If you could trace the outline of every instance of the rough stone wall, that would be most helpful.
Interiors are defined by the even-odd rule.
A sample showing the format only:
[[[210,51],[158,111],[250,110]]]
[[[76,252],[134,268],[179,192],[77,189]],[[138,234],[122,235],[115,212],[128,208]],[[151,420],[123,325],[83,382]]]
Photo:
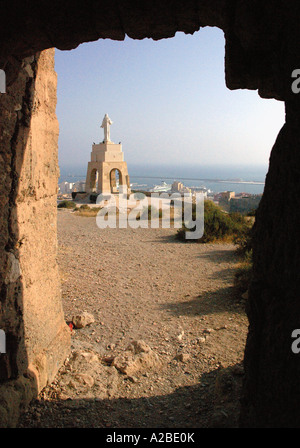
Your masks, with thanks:
[[[300,427],[299,399],[300,395],[300,355],[294,354],[291,348],[293,340],[291,336],[294,329],[300,328],[300,306],[299,302],[300,280],[299,268],[300,264],[300,212],[298,201],[300,194],[299,176],[300,172],[300,108],[296,120],[287,115],[287,122],[281,131],[272,151],[269,171],[264,194],[258,211],[254,236],[254,271],[247,311],[250,323],[245,355],[246,378],[242,402],[241,425],[245,427]]]
[[[11,424],[15,417],[16,402],[20,405],[35,394],[52,379],[68,351],[70,340],[69,330],[64,321],[60,293],[59,275],[56,260],[57,248],[56,225],[56,203],[57,183],[59,174],[57,160],[58,124],[55,113],[56,103],[56,75],[54,71],[54,50],[48,50],[23,60],[15,80],[7,89],[7,93],[0,96],[0,123],[1,191],[0,195],[1,215],[0,265],[1,273],[0,327],[5,331],[7,340],[7,353],[0,355],[0,419],[2,423]],[[20,388],[20,381],[28,386]]]
[[[299,379],[300,359],[291,352],[291,330],[300,326],[298,322],[300,314],[299,295],[299,273],[300,257],[297,201],[299,194],[300,97],[291,92],[291,74],[294,69],[300,69],[299,35],[300,7],[299,0],[192,0],[121,0],[64,0],[47,0],[20,2],[16,0],[4,0],[1,4],[0,27],[0,68],[5,68],[8,83],[14,87],[4,101],[5,121],[0,116],[1,136],[4,149],[1,153],[1,206],[3,210],[1,225],[0,253],[3,278],[1,294],[10,298],[11,308],[1,304],[1,312],[11,313],[11,321],[4,324],[10,332],[10,354],[5,365],[1,366],[1,375],[16,376],[27,353],[20,336],[27,329],[38,330],[29,319],[22,321],[23,305],[19,300],[24,286],[18,276],[22,243],[16,246],[19,237],[14,224],[19,219],[15,208],[18,181],[15,170],[17,141],[20,124],[29,120],[32,111],[29,100],[30,83],[24,73],[24,67],[19,71],[22,59],[46,48],[56,47],[64,50],[74,48],[80,43],[101,38],[124,39],[125,35],[138,39],[149,37],[156,39],[171,37],[178,31],[193,33],[203,26],[217,26],[224,30],[226,41],[225,67],[226,83],[230,89],[244,88],[257,89],[262,97],[279,99],[286,101],[287,121],[274,146],[263,199],[260,205],[255,229],[254,252],[254,276],[249,298],[248,311],[250,325],[245,357],[246,373],[241,419],[241,426],[300,426],[297,404],[300,398]],[[41,197],[36,211],[49,213],[49,222],[54,223],[51,206],[51,185],[43,186],[40,178],[41,191],[50,191],[48,206]],[[29,194],[30,199],[24,199],[19,211],[20,225],[26,221],[25,202],[35,203]],[[21,103],[22,122],[18,121],[14,106]],[[39,317],[39,310],[28,301],[28,309]],[[26,277],[37,280],[40,274],[26,272]],[[24,254],[24,268],[32,256]],[[33,236],[34,226],[30,224],[28,232]],[[29,129],[22,125],[25,138]],[[32,158],[39,157],[37,150]],[[32,353],[38,352],[33,345]],[[40,264],[42,279],[44,274]],[[27,244],[27,250],[33,249]]]
[[[293,9],[293,14],[283,39],[283,50],[281,54],[281,75],[286,107],[286,122],[279,134],[271,153],[270,164],[263,197],[258,210],[254,235],[254,271],[247,311],[250,323],[245,355],[245,364],[246,376],[242,403],[241,426],[266,427],[300,427],[300,413],[299,409],[300,391],[300,355],[292,352],[292,331],[300,328],[300,230],[300,211],[299,207],[300,185],[300,95],[292,92],[291,85],[293,80],[291,74],[294,69],[300,69],[300,55],[299,51],[300,37],[299,19],[300,15],[300,4]]]
[[[56,47],[62,50],[72,49],[84,42],[105,38],[123,40],[126,35],[135,39],[151,38],[155,40],[172,37],[179,31],[191,34],[205,26],[217,26],[224,31],[226,39],[226,53],[225,57],[227,86],[232,89],[242,88],[259,89],[261,96],[283,99],[281,80],[280,74],[281,70],[280,53],[285,44],[283,37],[292,17],[297,15],[297,0],[290,0],[287,8],[285,0],[208,0],[142,0],[109,0],[66,0],[62,2],[58,0],[46,0],[23,2],[16,0],[7,0],[3,2],[0,20],[0,37],[3,43],[0,49],[0,67],[7,63],[7,57],[24,57],[46,48]]]

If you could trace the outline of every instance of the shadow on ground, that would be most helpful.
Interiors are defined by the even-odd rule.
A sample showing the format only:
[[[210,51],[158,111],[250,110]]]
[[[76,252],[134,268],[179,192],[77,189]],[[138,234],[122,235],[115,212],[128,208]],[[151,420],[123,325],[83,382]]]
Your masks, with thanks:
[[[52,401],[35,400],[31,405],[28,411],[22,416],[19,427],[45,427],[71,428],[75,427],[88,428],[198,428],[221,427],[237,427],[239,415],[239,401],[243,371],[239,364],[225,369],[211,371],[202,375],[199,379],[199,384],[192,386],[179,387],[174,393],[166,395],[143,397],[135,399],[120,398],[104,399],[96,399],[60,400],[54,397]]]
[[[203,316],[210,314],[232,311],[244,314],[245,312],[242,298],[234,286],[230,287],[225,287],[216,291],[203,293],[196,297],[192,297],[186,300],[182,300],[175,303],[165,303],[161,305],[162,309],[171,311],[176,316],[192,316],[196,315]]]
[[[211,250],[207,252],[203,253],[199,253],[198,257],[205,260],[206,261],[215,264],[219,264],[222,259],[222,263],[227,262],[229,263],[233,261],[239,261],[239,258],[235,249],[230,250],[226,250],[217,248],[214,249],[216,250]],[[214,247],[218,246],[215,243],[215,245],[207,243],[206,246]]]
[[[187,244],[189,243],[184,243],[181,241],[177,239],[175,234],[171,234],[166,235],[161,235],[156,239],[146,240],[146,242],[155,243],[170,243],[175,244],[173,243],[182,244]],[[190,244],[192,244],[191,242]]]

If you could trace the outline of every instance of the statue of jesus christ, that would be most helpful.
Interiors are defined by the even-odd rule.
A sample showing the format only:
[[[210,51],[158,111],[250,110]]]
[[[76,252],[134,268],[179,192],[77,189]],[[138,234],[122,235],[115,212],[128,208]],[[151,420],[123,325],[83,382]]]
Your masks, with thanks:
[[[106,113],[102,122],[101,128],[104,128],[104,142],[110,142],[110,125],[114,124],[113,123],[109,117]]]

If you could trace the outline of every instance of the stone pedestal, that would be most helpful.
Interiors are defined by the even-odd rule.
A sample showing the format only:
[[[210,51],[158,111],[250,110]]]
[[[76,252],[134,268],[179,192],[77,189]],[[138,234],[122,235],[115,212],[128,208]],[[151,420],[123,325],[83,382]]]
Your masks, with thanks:
[[[128,193],[130,193],[130,182],[128,173],[127,164],[124,160],[124,155],[122,151],[122,145],[107,141],[99,144],[92,144],[91,160],[88,164],[86,180],[86,193],[102,193],[106,194],[113,193],[117,193],[126,187]],[[116,180],[116,171],[119,170],[119,189]]]

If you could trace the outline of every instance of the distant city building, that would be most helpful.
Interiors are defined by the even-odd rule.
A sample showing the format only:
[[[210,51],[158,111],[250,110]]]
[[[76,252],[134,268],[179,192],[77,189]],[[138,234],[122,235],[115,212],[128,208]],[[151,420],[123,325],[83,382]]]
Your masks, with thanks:
[[[85,191],[85,182],[81,181],[76,181],[75,183],[65,182],[60,183],[58,186],[58,194],[69,195],[73,192],[81,192]]]
[[[58,193],[61,194],[71,194],[71,193],[73,190],[74,183],[67,182],[63,182],[58,185]]]
[[[251,211],[256,210],[258,206],[261,199],[262,195],[254,195],[247,193],[241,193],[235,194],[235,192],[229,191],[221,192],[215,195],[213,199],[215,203],[217,203],[223,210],[231,213],[236,212],[243,213],[247,213]]]
[[[248,213],[249,212],[257,209],[259,205],[262,195],[249,195],[245,196],[241,196],[237,197],[231,199],[229,211],[232,212]]]
[[[224,191],[226,192],[221,192],[219,195],[218,202],[220,207],[222,207],[225,211],[229,211],[230,207],[230,202],[235,196],[235,192],[231,191]]]
[[[171,190],[173,192],[177,192],[181,194],[191,194],[192,192],[193,191],[189,188],[183,185],[184,184],[178,181],[174,181],[172,185]]]
[[[85,190],[85,182],[83,181],[78,181],[74,183],[73,190],[71,191],[76,192],[84,192]]]
[[[252,196],[248,193],[242,192],[240,193],[236,193],[235,197],[238,198],[247,197]]]
[[[221,195],[220,199],[221,201],[223,200],[228,202],[229,201],[233,198],[235,197],[235,192],[233,191],[224,191],[226,192],[221,192],[220,195]]]
[[[192,193],[195,194],[199,193],[202,194],[205,199],[208,197],[208,191],[203,189],[195,189],[197,190],[193,190]]]

